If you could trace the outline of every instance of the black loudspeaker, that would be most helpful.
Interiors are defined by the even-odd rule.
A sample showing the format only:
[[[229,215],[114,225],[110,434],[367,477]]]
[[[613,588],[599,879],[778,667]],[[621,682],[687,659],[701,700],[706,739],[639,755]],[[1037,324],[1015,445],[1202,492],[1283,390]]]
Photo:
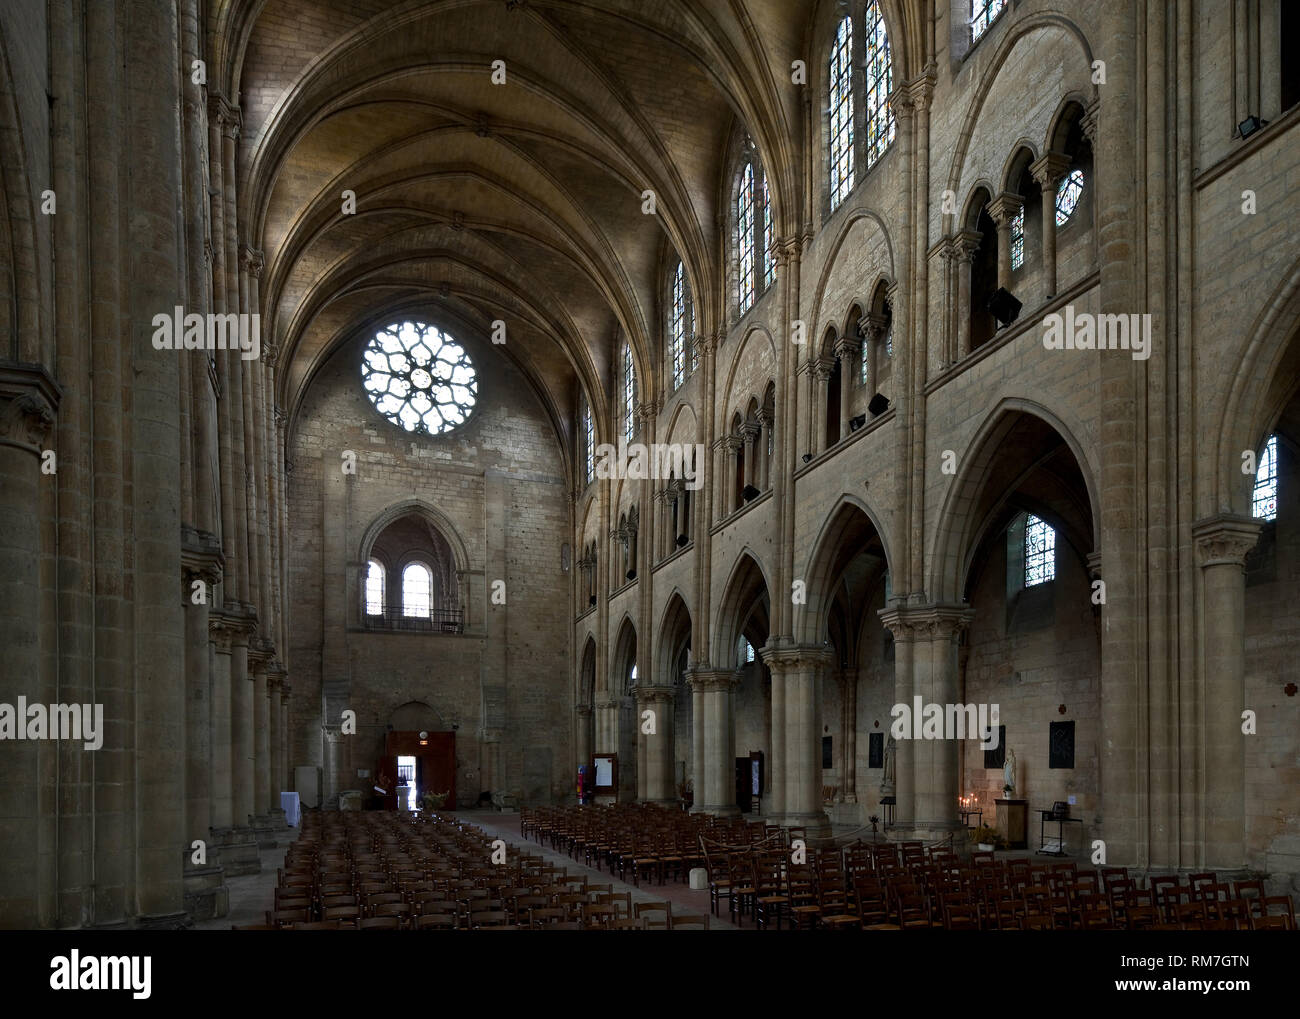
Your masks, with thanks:
[[[802,462],[806,464],[812,460],[812,456],[809,452],[802,455]]]
[[[851,419],[850,424],[850,431],[855,432],[865,425],[866,415],[859,415]]]
[[[626,574],[626,579],[630,581],[635,579],[637,574],[635,568],[628,570]]]
[[[589,604],[593,606],[598,602],[595,594],[589,596]]]
[[[872,398],[868,405],[869,412],[875,417],[877,417],[885,412],[890,407],[890,401],[878,392]]]
[[[677,547],[681,548],[687,545],[689,540],[687,535],[683,533],[678,536],[676,542]]]
[[[742,491],[743,498],[748,502],[760,495],[760,490],[751,484],[752,485],[745,485]]]
[[[1011,293],[1004,288],[999,288],[990,297],[986,306],[988,311],[994,315],[1000,325],[1006,326],[1015,321],[1023,305]]]

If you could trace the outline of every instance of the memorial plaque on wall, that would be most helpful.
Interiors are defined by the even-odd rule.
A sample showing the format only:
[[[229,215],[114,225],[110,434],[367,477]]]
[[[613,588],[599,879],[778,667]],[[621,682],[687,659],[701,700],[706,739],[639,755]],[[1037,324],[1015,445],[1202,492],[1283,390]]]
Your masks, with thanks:
[[[829,769],[833,767],[832,736],[824,736],[822,739],[822,765],[823,769]]]
[[[879,732],[871,732],[869,736],[869,768],[883,768],[884,734]]]
[[[1005,763],[1006,745],[1006,725],[998,725],[998,743],[995,749],[985,749],[984,754],[984,769],[1002,769]]]
[[[1075,724],[1072,720],[1065,722],[1051,722],[1049,736],[1049,769],[1055,769],[1059,768],[1070,769],[1074,768],[1075,744]]]

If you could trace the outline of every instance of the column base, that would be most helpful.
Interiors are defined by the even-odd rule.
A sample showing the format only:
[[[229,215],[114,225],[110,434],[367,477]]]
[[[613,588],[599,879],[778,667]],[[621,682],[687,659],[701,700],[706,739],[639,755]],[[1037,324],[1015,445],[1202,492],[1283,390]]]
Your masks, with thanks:
[[[214,829],[212,844],[217,850],[217,861],[223,870],[226,877],[240,876],[262,872],[258,844],[250,827],[236,827],[225,829]]]
[[[886,832],[887,840],[895,842],[908,841],[939,842],[951,837],[954,850],[960,852],[969,847],[969,841],[966,835],[966,830],[959,822],[925,821],[915,821],[898,823],[890,826]]]
[[[259,849],[274,849],[277,845],[277,833],[281,829],[277,829],[268,815],[253,815],[250,819],[250,827]]]
[[[224,882],[224,870],[220,865],[194,865],[190,862],[191,850],[184,850],[183,899],[186,912],[196,921],[208,920],[229,915],[229,891]]]
[[[736,817],[741,815],[739,808],[733,804],[728,805],[702,805],[698,807],[693,807],[691,812],[699,812],[708,813],[720,817]]]
[[[788,813],[781,818],[780,823],[785,827],[802,827],[805,831],[808,840],[826,841],[830,839],[832,831],[830,821],[824,811],[817,811],[808,813]]]

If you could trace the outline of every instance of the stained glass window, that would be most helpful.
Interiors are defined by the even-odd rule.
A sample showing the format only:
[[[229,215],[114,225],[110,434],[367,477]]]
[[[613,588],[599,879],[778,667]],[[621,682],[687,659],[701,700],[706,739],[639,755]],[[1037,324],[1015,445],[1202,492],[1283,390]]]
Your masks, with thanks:
[[[1024,210],[1023,205],[1013,218],[1010,225],[1011,247],[1011,267],[1014,271],[1023,265],[1025,241],[1024,234]]]
[[[972,41],[979,39],[1003,10],[1006,5],[1006,0],[972,0],[971,7],[971,21]]]
[[[762,181],[763,225],[763,248],[762,255],[764,262],[763,284],[765,289],[773,283],[775,276],[775,260],[772,253],[773,241],[773,228],[770,198],[766,173],[764,172]]]
[[[432,579],[429,569],[420,563],[411,563],[404,568],[402,576],[402,605],[404,617],[412,617],[429,618],[431,613],[431,593]]]
[[[378,561],[371,559],[368,564],[365,587],[366,611],[367,615],[382,615],[384,610],[384,568]]]
[[[1024,563],[1026,588],[1053,580],[1055,575],[1055,531],[1045,522],[1033,515],[1028,515],[1025,526]]]
[[[686,305],[684,267],[679,260],[673,277],[670,320],[670,344],[672,365],[673,388],[679,387],[685,379],[686,369]]]
[[[866,157],[867,167],[872,166],[884,153],[895,138],[896,126],[889,99],[892,88],[892,65],[888,37],[878,1],[874,0],[868,5],[865,16],[866,73],[866,124],[867,134]]]
[[[742,172],[737,203],[737,231],[739,271],[738,288],[738,302],[742,315],[755,301],[755,248],[754,171],[752,163],[746,163]]]
[[[583,412],[583,429],[585,448],[586,479],[589,483],[594,477],[594,422],[590,406],[584,403]]]
[[[624,434],[629,443],[633,439],[635,424],[635,379],[633,362],[629,344],[625,342],[623,346],[622,367],[622,406]]]
[[[1057,191],[1056,204],[1056,226],[1062,226],[1070,219],[1080,199],[1084,185],[1084,178],[1082,170],[1073,169]]]
[[[854,186],[854,138],[852,80],[852,18],[846,17],[839,23],[829,65],[830,170],[831,208],[837,208]]]
[[[455,340],[435,327],[418,322],[404,321],[381,329],[370,340],[363,354],[361,370],[364,387],[371,402],[384,417],[408,432],[431,434],[446,432],[465,421],[476,402],[477,392],[476,372],[465,351]]]
[[[742,635],[739,640],[739,657],[741,666],[755,662],[755,650],[752,644],[746,637]]]
[[[1252,515],[1267,521],[1276,520],[1278,493],[1277,453],[1277,435],[1271,435],[1266,442],[1259,460],[1252,500]]]

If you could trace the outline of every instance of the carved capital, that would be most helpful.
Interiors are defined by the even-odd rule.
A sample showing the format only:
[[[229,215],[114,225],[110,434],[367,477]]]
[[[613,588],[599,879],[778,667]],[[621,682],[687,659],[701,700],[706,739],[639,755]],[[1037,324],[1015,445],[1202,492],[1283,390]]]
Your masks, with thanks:
[[[883,340],[889,325],[888,319],[883,315],[875,313],[868,313],[859,320],[858,327],[859,335],[864,342],[877,342]]]
[[[774,674],[781,675],[785,674],[829,669],[833,663],[833,655],[824,645],[797,645],[788,647],[765,647],[757,650],[758,655],[762,661]]]
[[[810,361],[810,370],[815,380],[820,383],[825,383],[829,381],[834,367],[834,359],[830,358],[818,358]]]
[[[675,696],[675,688],[671,686],[652,685],[654,686],[638,686],[635,691],[635,696],[638,706],[650,704],[671,704]]]
[[[1254,548],[1263,525],[1257,518],[1239,516],[1234,514],[1221,514],[1192,524],[1192,536],[1195,543],[1199,562],[1202,568],[1223,565],[1235,566],[1243,569],[1248,555]]]
[[[182,573],[187,599],[194,580],[201,580],[210,587],[219,583],[223,577],[224,559],[219,538],[211,533],[193,528],[188,525],[182,525],[181,557]]]
[[[255,278],[261,278],[264,266],[264,256],[262,251],[254,249],[248,245],[244,245],[240,252],[240,264],[242,269]]]
[[[1008,227],[1017,214],[1023,209],[1024,203],[1022,196],[1009,192],[1002,192],[990,201],[986,207],[990,216],[1000,228]]]
[[[1049,151],[1029,165],[1029,170],[1035,181],[1045,191],[1055,191],[1060,183],[1069,172],[1071,165],[1071,160],[1062,153]]]
[[[704,692],[729,690],[739,684],[741,678],[739,672],[735,670],[717,670],[697,667],[687,669],[683,674],[692,691]]]
[[[41,365],[25,365],[12,362],[0,362],[0,445],[14,446],[40,457],[42,444],[55,424],[55,416],[62,390]]]
[[[853,361],[860,355],[860,344],[849,336],[843,336],[837,339],[833,349],[835,357],[841,361]]]
[[[977,231],[969,230],[962,230],[953,235],[952,242],[954,251],[959,263],[967,265],[971,263],[980,246],[983,239],[982,234]]]
[[[918,606],[897,606],[880,610],[879,615],[883,625],[893,633],[896,641],[925,642],[956,640],[972,619],[974,614],[972,609],[964,605],[935,604]]]

